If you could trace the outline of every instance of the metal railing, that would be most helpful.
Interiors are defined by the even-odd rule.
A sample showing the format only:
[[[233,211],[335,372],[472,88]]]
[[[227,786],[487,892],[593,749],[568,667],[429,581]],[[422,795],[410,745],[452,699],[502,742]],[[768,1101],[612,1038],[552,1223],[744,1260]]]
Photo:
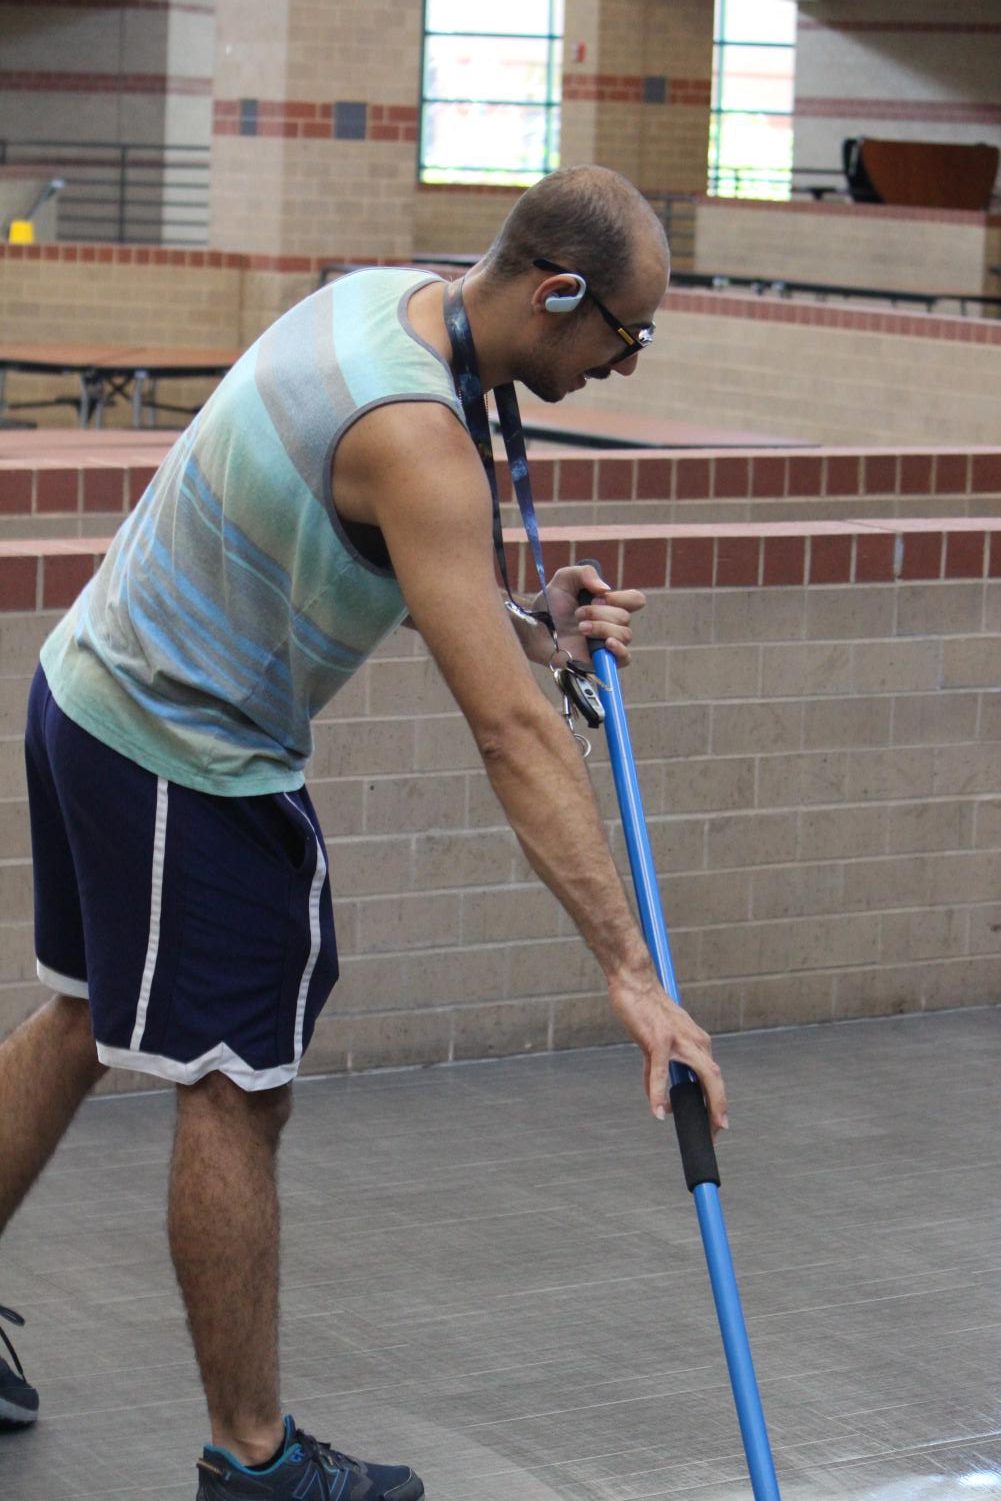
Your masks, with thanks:
[[[738,165],[731,166],[715,164],[710,167],[707,179],[707,190],[710,195],[728,197],[774,199],[782,200],[794,196],[807,194],[818,200],[831,195],[846,198],[850,197],[846,175],[841,167],[819,167],[793,166],[787,169]]]
[[[962,315],[995,316],[995,310],[1001,314],[1001,297],[961,292],[936,292],[824,283],[763,276],[684,272],[672,274],[672,285],[720,291],[731,289],[749,290],[758,295],[770,295],[788,298],[798,295],[821,301],[831,298],[839,300],[861,300],[898,305],[920,306],[929,312],[957,308]]]
[[[59,177],[65,181],[58,200],[58,239],[69,241],[96,241],[200,248],[208,243],[209,209],[209,145],[174,145],[130,143],[37,141],[15,142],[0,140],[0,164],[37,169],[40,177]]]

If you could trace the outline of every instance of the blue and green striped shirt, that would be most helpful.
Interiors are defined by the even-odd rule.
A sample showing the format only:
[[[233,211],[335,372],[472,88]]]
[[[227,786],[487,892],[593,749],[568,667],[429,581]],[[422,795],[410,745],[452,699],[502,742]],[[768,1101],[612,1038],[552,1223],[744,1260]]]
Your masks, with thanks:
[[[370,409],[389,402],[432,401],[445,404],[464,420],[447,363],[409,325],[405,306],[414,290],[435,278],[411,269],[383,268],[355,272],[321,289],[287,312],[240,358],[168,454],[137,507],[119,530],[99,571],[43,646],[41,661],[57,704],[89,733],[159,776],[212,794],[241,795],[287,791],[301,785],[312,746],[311,720],[407,612],[393,573],[364,558],[352,544],[338,519],[331,490],[331,464],[337,444],[350,425]]]

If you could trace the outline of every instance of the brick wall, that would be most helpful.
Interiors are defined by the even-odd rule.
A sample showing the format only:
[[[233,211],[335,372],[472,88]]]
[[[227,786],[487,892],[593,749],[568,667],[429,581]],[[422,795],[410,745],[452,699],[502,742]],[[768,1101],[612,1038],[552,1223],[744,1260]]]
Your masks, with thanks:
[[[389,7],[360,0],[320,7],[305,0],[279,0],[265,5],[238,0],[218,0],[213,93],[213,149],[210,242],[215,247],[269,254],[340,256],[347,252],[381,257],[410,255],[413,245],[422,6],[415,0]]]
[[[939,443],[995,443],[1001,428],[1001,321],[866,309],[839,304],[680,290],[669,293],[653,345],[642,355],[644,376],[589,385],[586,403],[597,411],[626,411],[834,444]]]
[[[417,191],[415,202],[414,252],[428,254],[479,254],[490,245],[508,212],[520,196],[517,190],[494,188],[487,186],[470,188],[457,185],[423,185]]]
[[[113,5],[64,0],[55,4],[0,4],[0,138],[15,142],[70,143],[74,160],[87,143],[163,146],[209,146],[213,58],[214,0],[117,0]],[[75,231],[94,237],[117,232],[117,190],[104,153],[75,168],[66,166],[66,153],[53,152],[46,176],[57,170],[69,180],[69,191],[56,204],[66,206],[74,198],[73,214]],[[161,193],[148,174],[130,223],[135,239],[158,241],[160,203],[189,199],[190,170],[167,169]],[[172,235],[183,240],[187,233],[174,221]],[[51,232],[43,222],[35,236],[44,239]],[[173,221],[190,213],[167,215]]]
[[[815,493],[912,486],[917,497],[978,490],[993,518],[630,526],[614,457],[546,460],[541,489],[588,491],[599,521],[543,530],[549,564],[593,554],[607,572],[642,584],[650,593],[635,662],[623,679],[633,739],[686,1004],[716,1031],[998,1000],[1001,977],[998,637],[1001,633],[1001,454],[847,454],[791,455],[759,475],[758,489]],[[532,877],[495,803],[466,728],[418,639],[401,632],[383,647],[319,721],[310,785],[329,835],[344,972],[308,1059],[311,1069],[353,1069],[617,1041],[596,969],[556,904]],[[42,637],[94,567],[102,542],[0,542],[0,1029],[12,1025],[41,998],[33,978],[28,851],[19,740],[27,685]],[[769,459],[724,455],[625,458],[634,503],[706,482],[722,501]],[[601,740],[590,765],[618,856],[623,852]],[[510,538],[516,576],[529,578],[524,546]],[[33,478],[32,500],[57,494]],[[139,1083],[125,1074],[108,1087]]]
[[[969,212],[922,210],[880,205],[795,201],[781,204],[704,197],[696,205],[695,269],[699,272],[757,276],[867,288],[997,296],[999,280],[990,270],[998,261],[998,224],[993,216]]]
[[[848,523],[996,518],[1001,487],[1001,458],[996,447],[767,449],[762,451],[686,450],[682,452],[558,449],[531,454],[533,493],[553,547],[566,529],[599,525],[656,528],[738,524],[763,526],[763,536],[782,535],[782,527],[809,521]],[[171,445],[173,434],[87,433],[80,438],[66,431],[46,436],[47,456],[37,457],[38,437],[28,433],[6,438],[0,464],[0,538],[34,539],[108,536],[140,496]],[[504,523],[516,530],[520,524],[505,460],[497,464]],[[649,580],[645,573],[634,581],[644,588]]]
[[[812,167],[840,167],[842,138],[863,135],[883,138],[1001,145],[1001,71],[998,67],[1001,21],[995,0],[955,0],[946,8],[937,0],[908,0],[904,6],[887,0],[861,7],[852,0],[816,0],[798,11],[795,118],[795,164]]]
[[[659,335],[643,358],[642,377],[590,384],[586,401],[598,410],[635,412],[824,443],[993,443],[1001,429],[1001,320],[949,317],[715,293],[670,292],[659,317]],[[0,325],[10,341],[85,340],[246,347],[273,319],[314,287],[324,258],[104,247],[0,246]],[[69,395],[75,387],[11,375],[9,398],[29,400],[57,389]],[[129,411],[121,404],[108,414],[111,423],[128,423]],[[201,385],[177,397],[203,401],[207,390]],[[39,421],[65,422],[65,415],[37,413]]]

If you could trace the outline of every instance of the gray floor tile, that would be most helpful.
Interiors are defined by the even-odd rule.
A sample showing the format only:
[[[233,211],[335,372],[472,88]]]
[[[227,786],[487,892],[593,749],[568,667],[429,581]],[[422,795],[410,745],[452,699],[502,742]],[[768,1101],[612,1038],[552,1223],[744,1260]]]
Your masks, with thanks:
[[[423,1473],[430,1501],[751,1501],[693,1205],[682,1184],[673,1134],[645,1114],[634,1051],[620,1049],[301,1083],[283,1154],[283,1397],[304,1426],[375,1457],[404,1457]],[[728,1075],[733,1129],[721,1145],[722,1199],[785,1501],[975,1501],[1001,1497],[1001,1093],[997,1085],[1001,1009],[720,1038],[716,1049]],[[2,1243],[0,1296],[30,1318],[18,1344],[44,1403],[36,1431],[0,1437],[0,1495],[7,1501],[190,1501],[206,1417],[162,1230],[173,1105],[168,1094],[91,1101]]]

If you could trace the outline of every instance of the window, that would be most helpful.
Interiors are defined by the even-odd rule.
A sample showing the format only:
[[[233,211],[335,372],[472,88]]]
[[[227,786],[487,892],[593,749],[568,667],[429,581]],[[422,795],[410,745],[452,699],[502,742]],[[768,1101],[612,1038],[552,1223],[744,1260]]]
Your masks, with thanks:
[[[529,185],[558,166],[562,66],[563,0],[504,0],[504,5],[474,6],[467,0],[425,0],[419,180],[426,183]]]
[[[709,192],[724,196],[787,199],[791,192],[796,16],[796,0],[716,0],[709,166]]]

